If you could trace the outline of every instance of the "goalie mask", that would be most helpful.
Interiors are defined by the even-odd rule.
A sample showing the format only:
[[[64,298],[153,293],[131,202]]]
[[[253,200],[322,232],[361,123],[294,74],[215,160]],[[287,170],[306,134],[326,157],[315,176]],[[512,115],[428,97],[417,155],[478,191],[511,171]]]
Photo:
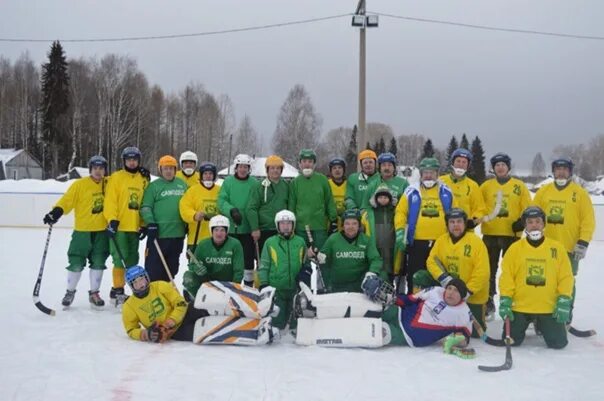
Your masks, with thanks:
[[[389,304],[393,302],[394,298],[394,289],[392,285],[384,280],[374,273],[368,272],[365,277],[361,285],[361,288],[364,294],[368,297],[374,302],[385,304]]]

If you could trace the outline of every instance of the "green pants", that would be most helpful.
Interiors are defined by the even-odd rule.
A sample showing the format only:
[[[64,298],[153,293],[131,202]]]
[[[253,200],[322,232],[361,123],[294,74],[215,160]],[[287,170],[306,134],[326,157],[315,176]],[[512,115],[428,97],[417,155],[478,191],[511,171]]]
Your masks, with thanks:
[[[277,289],[275,295],[275,305],[279,307],[279,313],[276,317],[272,318],[272,325],[282,330],[287,325],[288,321],[290,325],[290,329],[295,329],[297,326],[297,320],[292,317],[290,321],[290,316],[292,315],[293,303],[293,298],[295,294],[295,290],[283,290]]]
[[[540,330],[548,348],[561,349],[565,347],[568,343],[566,325],[562,323],[557,323],[551,314],[531,314],[514,311],[514,320],[510,322],[510,326],[511,336],[516,346],[521,344],[525,338],[526,330],[530,322],[534,321],[537,329]],[[502,336],[505,337],[505,327]]]
[[[105,263],[109,253],[109,248],[108,239],[104,231],[87,232],[79,231],[73,231],[71,240],[68,251],[68,259],[69,265],[66,269],[73,272],[81,272],[86,265],[88,260],[91,269],[102,270],[106,269]]]
[[[110,240],[110,249],[113,262],[113,265],[118,268],[125,268],[116,247],[116,243],[128,268],[129,267],[139,264],[139,247],[138,232],[122,232],[118,231],[115,236],[114,240]]]
[[[399,315],[400,311],[398,306],[389,306],[384,312],[382,318],[383,322],[387,323],[390,329],[391,339],[388,345],[399,345],[404,346],[408,345],[408,344],[399,323]]]
[[[322,248],[328,237],[326,230],[311,230],[311,234],[314,242],[314,246],[320,250]],[[304,227],[300,228],[296,227],[295,234],[304,238],[308,247],[310,245],[307,233],[304,229]]]

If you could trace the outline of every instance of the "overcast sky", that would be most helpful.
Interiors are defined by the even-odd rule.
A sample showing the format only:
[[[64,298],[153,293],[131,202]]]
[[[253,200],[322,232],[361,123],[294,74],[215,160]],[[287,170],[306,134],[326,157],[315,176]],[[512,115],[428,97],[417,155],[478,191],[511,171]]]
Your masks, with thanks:
[[[518,168],[528,167],[536,151],[542,151],[547,161],[555,144],[584,142],[604,132],[604,40],[582,40],[480,30],[380,17],[380,26],[367,32],[367,120],[391,124],[396,134],[419,133],[431,138],[438,147],[444,148],[452,134],[479,135],[489,156],[498,151],[509,152]],[[358,99],[358,30],[350,26],[350,16],[309,24],[224,35],[152,41],[101,43],[62,43],[68,57],[99,56],[111,52],[132,55],[151,82],[175,92],[191,81],[201,82],[213,94],[228,94],[234,103],[237,119],[248,113],[259,133],[269,139],[274,130],[277,113],[289,89],[298,82],[306,86],[323,121],[323,133],[339,126],[351,126],[357,121]],[[57,39],[160,35],[200,32],[291,21],[353,12],[358,0],[268,0],[160,1],[142,0],[64,1],[0,0],[0,38]],[[473,24],[599,36],[604,36],[604,1],[558,0],[444,0],[438,1],[368,0],[368,11]],[[48,43],[0,43],[0,54],[14,61],[25,50],[38,64],[44,61]]]

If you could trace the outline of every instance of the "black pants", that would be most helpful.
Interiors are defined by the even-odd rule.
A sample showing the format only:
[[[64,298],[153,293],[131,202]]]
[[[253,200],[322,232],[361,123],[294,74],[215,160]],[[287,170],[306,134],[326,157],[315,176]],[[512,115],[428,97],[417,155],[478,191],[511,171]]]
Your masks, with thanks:
[[[253,275],[255,252],[255,245],[250,233],[246,234],[230,234],[230,236],[240,241],[243,249],[244,265],[244,281],[250,281],[245,279],[246,275],[246,271],[251,271]]]
[[[157,239],[161,250],[172,276],[175,277],[179,270],[179,261],[180,255],[183,249],[184,238],[165,238],[161,239]],[[149,275],[151,281],[171,281],[166,272],[159,254],[154,243],[147,240],[147,245],[145,261],[145,267]]]
[[[433,240],[415,240],[412,245],[408,246],[406,251],[404,271],[407,277],[407,293],[412,295],[413,289],[413,275],[418,271],[426,268],[426,262],[434,242]]]
[[[192,303],[189,303],[186,313],[180,326],[176,331],[171,338],[178,341],[192,341],[194,332],[195,322],[199,319],[205,317],[209,315],[207,311],[202,309],[198,309],[194,308]]]
[[[483,241],[487,249],[489,257],[490,273],[490,295],[491,299],[497,292],[496,289],[496,278],[500,256],[503,257],[511,244],[515,242],[518,238],[509,236],[501,236],[483,235]]]

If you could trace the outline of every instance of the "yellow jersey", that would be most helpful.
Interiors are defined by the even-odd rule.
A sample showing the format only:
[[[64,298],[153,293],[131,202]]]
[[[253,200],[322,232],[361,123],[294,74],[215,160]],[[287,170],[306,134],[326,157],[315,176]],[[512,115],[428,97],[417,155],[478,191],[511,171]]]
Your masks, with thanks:
[[[85,177],[76,180],[58,201],[54,207],[59,207],[63,210],[64,214],[68,214],[72,210],[74,210],[75,222],[74,229],[77,231],[87,232],[102,231],[107,227],[107,221],[103,214],[104,195],[108,179],[106,177],[97,183],[90,177]]]
[[[194,245],[198,224],[199,226],[199,232],[197,236],[197,242],[210,237],[209,224],[209,219],[219,213],[217,202],[220,186],[215,184],[212,188],[208,189],[204,186],[200,184],[189,188],[181,199],[179,205],[179,209],[181,217],[188,225],[187,245]],[[194,216],[198,211],[202,211],[206,214],[207,218],[199,222],[194,220]]]
[[[334,200],[336,208],[337,217],[338,229],[342,229],[342,216],[346,208],[345,201],[347,182],[345,178],[340,184],[335,183],[332,178],[328,178],[328,182],[332,192],[332,196]]]
[[[513,302],[512,310],[525,313],[548,314],[553,312],[559,295],[572,296],[574,281],[570,262],[563,245],[558,241],[545,237],[543,242],[537,247],[530,244],[526,238],[517,241],[509,247],[503,258],[501,275],[499,281],[500,296],[507,296],[512,298]]]
[[[512,224],[519,219],[523,211],[529,206],[531,199],[528,189],[522,181],[516,178],[511,178],[504,184],[499,183],[495,177],[484,182],[480,187],[481,192],[489,213],[494,210],[498,192],[502,190],[502,197],[501,208],[496,218],[488,222],[482,223],[481,230],[482,234],[498,236],[516,236],[512,229]]]
[[[139,213],[143,197],[144,191],[149,182],[139,173],[131,173],[125,170],[119,170],[111,175],[109,182],[106,189],[103,214],[107,221],[115,220],[119,221],[118,231],[123,232],[137,232],[141,225],[141,219]]]
[[[184,318],[187,310],[187,304],[182,296],[170,283],[162,281],[150,282],[149,294],[143,298],[139,298],[133,295],[127,299],[122,308],[122,319],[124,327],[129,337],[136,340],[140,340],[141,332],[141,325],[148,329],[155,322],[160,324],[170,318],[179,326]]]
[[[487,249],[482,240],[475,234],[471,232],[466,232],[457,242],[453,242],[452,238],[448,233],[441,236],[436,240],[427,260],[427,268],[434,279],[438,279],[443,273],[436,263],[435,256],[442,262],[448,274],[455,278],[459,278],[464,281],[468,289],[472,293],[467,302],[473,304],[482,304],[486,303],[489,297],[489,289],[490,269]]]
[[[190,176],[185,175],[182,170],[180,170],[176,172],[176,177],[177,177],[181,179],[186,183],[189,188],[197,184],[200,184],[200,175],[199,171],[196,171]]]
[[[480,218],[489,213],[486,209],[484,200],[478,184],[470,178],[465,176],[460,179],[455,178],[450,174],[439,177],[440,181],[447,185],[451,189],[454,198],[457,202],[457,206],[465,211],[469,219]]]
[[[533,204],[540,207],[546,214],[545,236],[549,238],[557,240],[561,242],[568,252],[572,252],[578,240],[582,240],[586,242],[591,242],[595,228],[595,222],[594,209],[589,195],[587,191],[575,182],[571,182],[565,187],[560,189],[553,183],[545,185],[538,190],[533,200]]]

